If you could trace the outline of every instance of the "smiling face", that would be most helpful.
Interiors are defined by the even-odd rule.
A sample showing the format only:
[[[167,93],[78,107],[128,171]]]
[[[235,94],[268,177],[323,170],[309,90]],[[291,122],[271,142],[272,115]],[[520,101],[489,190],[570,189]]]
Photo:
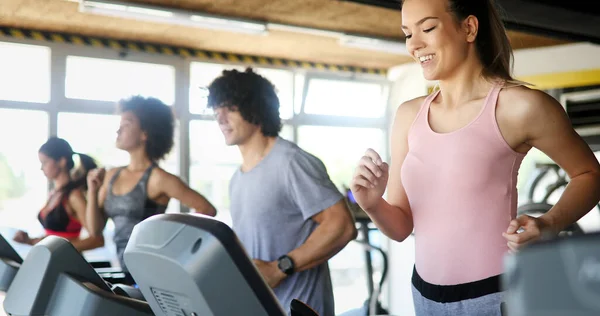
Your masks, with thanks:
[[[216,120],[224,136],[226,144],[230,146],[235,145],[242,145],[256,133],[261,133],[259,125],[255,125],[245,120],[239,111],[234,107],[221,106],[214,109]]]
[[[475,39],[472,28],[477,25],[476,18],[470,17],[458,23],[453,14],[448,10],[449,6],[448,0],[405,0],[402,9],[402,29],[406,36],[406,43],[408,51],[422,67],[424,77],[428,80],[440,80],[446,78],[455,72],[470,56],[469,51]]]

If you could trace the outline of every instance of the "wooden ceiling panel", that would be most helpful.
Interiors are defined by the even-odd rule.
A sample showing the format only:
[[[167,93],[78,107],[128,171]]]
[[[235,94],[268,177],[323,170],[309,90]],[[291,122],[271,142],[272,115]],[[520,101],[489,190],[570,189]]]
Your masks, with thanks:
[[[250,19],[303,26],[329,30],[383,37],[398,38],[403,38],[403,34],[400,28],[401,24],[401,13],[396,11],[335,0],[180,0],[125,0],[129,2],[150,4],[204,12],[218,15],[244,17]]]
[[[1,0],[0,11],[0,25],[49,31],[75,33],[88,36],[105,37],[124,40],[131,40],[208,50],[354,66],[360,67],[387,68],[413,60],[406,56],[345,47],[338,44],[334,38],[280,31],[270,31],[268,36],[258,36],[139,21],[85,14],[80,13],[76,2],[64,0]],[[401,14],[397,11],[332,0],[130,0],[130,1],[229,16],[343,32],[394,38],[401,38],[400,22]],[[565,42],[517,32],[509,32],[513,44],[516,49],[561,44]]]

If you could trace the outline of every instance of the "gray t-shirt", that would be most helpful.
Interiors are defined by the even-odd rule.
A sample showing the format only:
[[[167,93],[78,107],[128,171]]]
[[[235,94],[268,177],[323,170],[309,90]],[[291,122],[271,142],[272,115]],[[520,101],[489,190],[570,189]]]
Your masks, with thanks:
[[[273,261],[303,244],[318,225],[311,217],[330,207],[342,199],[342,195],[329,178],[324,164],[316,157],[304,151],[294,144],[278,137],[276,143],[266,157],[256,166],[248,172],[237,171],[233,176],[230,183],[231,216],[234,230],[251,258],[266,261]],[[273,290],[285,310],[289,312],[291,300],[296,298],[310,306],[322,316],[334,316],[334,301],[330,273],[326,262],[312,269],[294,273]]]

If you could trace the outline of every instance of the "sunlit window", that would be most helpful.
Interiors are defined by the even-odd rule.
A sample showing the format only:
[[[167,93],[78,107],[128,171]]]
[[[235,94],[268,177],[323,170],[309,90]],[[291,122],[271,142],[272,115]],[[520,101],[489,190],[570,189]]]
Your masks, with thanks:
[[[68,56],[66,63],[66,79],[65,86],[66,98],[106,101],[114,101],[134,95],[157,98],[169,105],[174,104],[175,92],[175,70],[173,66],[138,62],[103,59],[73,56]]]
[[[364,128],[339,127],[323,126],[300,126],[298,129],[298,143],[300,147],[315,155],[323,161],[333,182],[341,189],[345,186],[349,186],[352,175],[359,160],[368,148],[375,149],[385,160],[386,154],[386,143],[384,131],[380,129]]]
[[[112,168],[127,165],[130,160],[127,153],[117,148],[115,144],[120,120],[120,116],[116,115],[87,114],[71,113],[60,113],[58,116],[58,136],[63,138],[69,142],[75,151],[87,154],[95,158],[100,165],[107,168]],[[81,132],[86,130],[90,132]]]
[[[37,219],[38,212],[43,207],[47,197],[48,182],[43,174],[38,156],[39,147],[48,139],[48,116],[45,112],[37,111],[0,109],[0,134],[5,136],[0,138],[0,226],[8,226],[28,230],[37,229],[41,227]]]
[[[308,114],[330,115],[337,116],[348,116],[366,118],[376,118],[381,117],[385,114],[386,98],[382,85],[378,83],[371,83],[322,79],[315,79],[308,80],[308,89],[304,108],[304,112]]]
[[[50,99],[50,48],[43,46],[16,44],[4,42],[0,42],[0,99],[14,101],[47,103]]]

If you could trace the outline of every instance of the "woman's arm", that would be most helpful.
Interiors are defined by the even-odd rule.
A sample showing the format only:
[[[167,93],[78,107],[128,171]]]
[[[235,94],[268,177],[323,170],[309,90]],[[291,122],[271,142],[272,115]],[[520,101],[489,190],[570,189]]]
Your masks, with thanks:
[[[33,245],[37,244],[41,240],[46,237],[45,236],[34,238],[30,238],[27,232],[20,230],[18,231],[17,231],[13,238],[13,241],[24,244]]]
[[[511,249],[515,250],[525,243],[535,240],[544,232],[556,234],[578,220],[595,207],[600,199],[600,165],[590,148],[574,129],[563,107],[552,97],[541,91],[522,88],[513,92],[515,99],[514,107],[519,107],[517,128],[524,133],[523,137],[527,144],[538,149],[544,153],[565,170],[571,180],[558,201],[550,211],[536,219],[526,216],[522,216],[511,222],[506,235]],[[524,227],[525,232],[517,234],[516,232],[520,227]]]
[[[89,231],[87,227],[88,223],[86,219],[87,203],[84,195],[81,189],[73,189],[69,195],[68,201],[70,209],[73,213],[77,219],[85,229]]]
[[[158,187],[158,191],[167,196],[178,200],[183,204],[188,207],[195,210],[200,213],[210,216],[216,216],[216,209],[203,195],[192,189],[178,177],[167,172],[161,169],[157,169],[158,173],[157,181],[150,182],[154,184]]]
[[[104,245],[104,238],[101,234],[100,236],[91,236],[87,238],[81,239],[74,239],[70,241],[76,249],[80,252],[97,248],[103,247]]]
[[[104,212],[103,207],[109,180],[116,171],[114,168],[104,177],[104,169],[93,169],[88,174],[88,186],[87,199],[86,214],[85,216],[87,224],[85,226],[91,236],[98,237],[102,236],[102,232],[107,222],[107,218]]]
[[[401,180],[401,169],[408,151],[408,132],[423,102],[423,97],[404,102],[397,110],[391,132],[390,146],[391,150],[391,160],[389,168],[380,156],[372,150],[368,150],[366,154],[361,160],[351,186],[354,196],[359,204],[365,211],[376,225],[386,236],[397,241],[404,241],[412,232],[414,227],[412,215],[407,196]],[[387,181],[387,201],[382,198]]]

